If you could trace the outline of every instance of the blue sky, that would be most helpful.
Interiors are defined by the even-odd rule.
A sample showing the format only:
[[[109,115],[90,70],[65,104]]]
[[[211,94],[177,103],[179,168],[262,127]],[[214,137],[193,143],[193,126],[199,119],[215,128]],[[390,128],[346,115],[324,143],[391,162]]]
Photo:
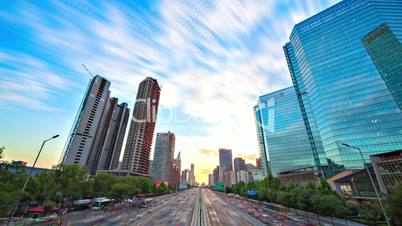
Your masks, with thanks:
[[[239,1],[235,0],[219,1],[162,1],[1,1],[0,8],[0,144],[6,146],[6,159],[22,159],[31,163],[42,140],[56,134],[62,135],[47,145],[39,162],[40,166],[48,167],[56,163],[64,146],[74,118],[90,78],[80,64],[85,64],[93,74],[99,74],[111,80],[112,95],[127,103],[132,108],[139,82],[147,76],[156,77],[162,86],[159,114],[156,131],[161,132],[169,130],[177,134],[176,152],[182,151],[183,168],[194,162],[201,182],[206,180],[206,175],[218,164],[217,149],[221,147],[231,148],[236,156],[241,156],[253,163],[258,154],[257,142],[252,108],[260,95],[292,85],[282,50],[294,25],[306,18],[334,4],[338,0],[293,0]]]

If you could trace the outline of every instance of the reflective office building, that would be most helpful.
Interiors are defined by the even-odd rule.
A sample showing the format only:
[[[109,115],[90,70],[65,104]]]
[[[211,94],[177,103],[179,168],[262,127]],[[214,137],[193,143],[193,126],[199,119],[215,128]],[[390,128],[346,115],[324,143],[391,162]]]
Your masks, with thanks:
[[[320,136],[327,160],[334,171],[344,168],[360,168],[364,165],[354,146],[361,149],[366,160],[370,161],[369,155],[402,149],[402,114],[400,106],[401,90],[401,50],[400,46],[402,41],[402,0],[345,0],[298,24],[294,28],[290,36],[290,40],[284,47],[286,57],[292,79],[308,132],[312,138]]]
[[[312,147],[300,109],[295,91],[293,86],[261,96],[259,99],[258,104],[255,108],[257,123],[257,132],[263,132],[258,135],[261,151],[264,155],[265,153],[271,164],[269,170],[272,175],[276,175],[280,172],[287,170],[293,170],[305,167],[317,168],[326,162],[322,148],[318,151]]]

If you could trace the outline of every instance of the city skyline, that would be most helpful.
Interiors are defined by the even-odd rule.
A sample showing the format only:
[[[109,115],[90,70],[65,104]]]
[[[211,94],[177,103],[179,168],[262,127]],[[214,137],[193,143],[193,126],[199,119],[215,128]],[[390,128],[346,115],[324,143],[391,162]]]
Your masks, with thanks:
[[[227,147],[233,150],[233,156],[241,156],[253,164],[258,155],[253,112],[250,108],[259,95],[291,85],[289,74],[281,46],[287,41],[294,24],[332,5],[338,1],[303,2],[287,1],[267,3],[248,3],[229,4],[219,4],[197,3],[193,5],[175,4],[182,10],[177,10],[164,1],[153,4],[147,3],[139,6],[127,5],[120,3],[106,3],[99,6],[86,5],[88,12],[82,10],[83,3],[44,3],[41,7],[25,1],[15,5],[4,3],[5,11],[0,14],[0,29],[5,35],[1,37],[0,59],[4,62],[0,66],[0,83],[4,88],[0,92],[0,118],[3,128],[0,132],[0,145],[6,146],[6,159],[23,160],[32,163],[35,153],[43,139],[54,134],[62,135],[47,145],[37,166],[49,167],[57,163],[67,139],[68,134],[90,77],[80,64],[86,64],[93,74],[99,74],[112,82],[111,94],[132,108],[139,82],[146,76],[155,76],[162,86],[160,117],[157,121],[155,132],[173,131],[177,137],[177,150],[182,152],[182,164],[187,166],[195,162],[197,181],[206,183],[208,174],[215,166],[211,160],[216,159],[218,147]],[[199,15],[198,22],[190,22],[191,15]],[[175,118],[171,118],[170,109],[174,109]],[[211,14],[205,10],[212,6]],[[196,78],[203,78],[199,83]]]

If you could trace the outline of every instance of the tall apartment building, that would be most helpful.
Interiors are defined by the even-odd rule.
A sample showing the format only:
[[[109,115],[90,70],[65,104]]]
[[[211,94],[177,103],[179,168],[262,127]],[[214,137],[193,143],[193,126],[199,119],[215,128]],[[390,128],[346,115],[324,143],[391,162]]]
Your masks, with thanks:
[[[118,169],[119,165],[119,160],[123,144],[124,137],[128,122],[129,114],[129,109],[126,102],[118,105],[117,98],[111,98],[110,101],[112,106],[110,107],[113,109],[110,120],[109,127],[104,138],[103,148],[102,148],[100,156],[97,170],[114,170]]]
[[[320,137],[325,155],[333,173],[343,169],[363,168],[363,164],[357,152],[350,145],[360,148],[367,162],[370,162],[370,155],[402,149],[402,114],[400,106],[401,88],[401,69],[400,45],[402,41],[402,33],[400,29],[402,22],[402,1],[396,0],[345,0],[303,21],[295,26],[290,36],[290,40],[284,47],[285,54],[292,80],[311,142]]]
[[[74,124],[68,139],[66,148],[62,162],[65,164],[79,164],[82,166],[86,166],[95,140],[98,129],[100,127],[102,115],[109,98],[109,92],[110,82],[97,74],[90,82],[81,105],[78,113],[74,122]]]
[[[121,150],[128,119],[129,110],[126,103],[118,104],[118,99],[114,97],[110,98],[110,82],[98,75],[91,80],[78,114],[68,142],[63,164],[79,164],[87,167],[90,173],[94,175],[100,170],[116,169],[119,164],[119,158]]]
[[[265,145],[262,150],[267,150],[267,155],[271,163],[269,171],[274,176],[282,171],[299,168],[307,166],[317,168],[326,163],[325,155],[322,149],[322,145],[318,145],[316,140],[315,148],[320,147],[320,150],[314,149],[309,138],[298,103],[297,97],[293,87],[289,87],[259,97],[258,105],[254,108],[261,114],[261,121],[256,123],[260,128],[257,129],[263,132],[264,136],[259,138],[265,140],[258,142]]]
[[[151,174],[152,178],[155,180],[169,181],[171,168],[173,164],[175,144],[175,134],[170,132],[164,133],[157,133],[154,151]]]
[[[156,121],[160,94],[161,89],[156,79],[148,77],[142,81],[139,86],[133,112],[133,116],[131,120],[129,131],[127,138],[126,145],[120,172],[119,175],[137,175],[148,176],[149,167],[149,159]]]

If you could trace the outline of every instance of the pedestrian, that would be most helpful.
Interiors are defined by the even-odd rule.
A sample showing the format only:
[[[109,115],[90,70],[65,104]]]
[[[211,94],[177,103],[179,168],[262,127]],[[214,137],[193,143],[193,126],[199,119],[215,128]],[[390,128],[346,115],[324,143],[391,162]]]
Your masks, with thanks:
[[[60,216],[58,216],[56,220],[56,226],[61,226],[63,223],[62,217]]]

